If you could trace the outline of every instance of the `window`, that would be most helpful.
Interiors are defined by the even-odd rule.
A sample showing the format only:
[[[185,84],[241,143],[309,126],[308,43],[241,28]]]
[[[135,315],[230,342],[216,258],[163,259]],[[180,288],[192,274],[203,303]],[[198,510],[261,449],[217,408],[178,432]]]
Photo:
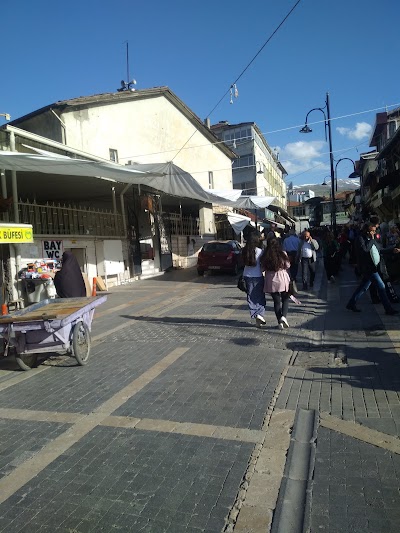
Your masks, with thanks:
[[[208,173],[209,189],[214,189],[214,182],[213,173],[214,172],[210,171]]]
[[[115,149],[111,149],[110,147],[109,151],[110,161],[115,162],[113,163],[118,163],[118,151]]]
[[[232,167],[235,169],[235,168],[246,167],[250,167],[255,165],[255,160],[253,155],[244,155],[234,160]]]
[[[206,252],[227,252],[229,253],[232,249],[230,244],[226,243],[220,243],[216,242],[218,243],[209,243],[204,245],[203,247],[203,251]]]

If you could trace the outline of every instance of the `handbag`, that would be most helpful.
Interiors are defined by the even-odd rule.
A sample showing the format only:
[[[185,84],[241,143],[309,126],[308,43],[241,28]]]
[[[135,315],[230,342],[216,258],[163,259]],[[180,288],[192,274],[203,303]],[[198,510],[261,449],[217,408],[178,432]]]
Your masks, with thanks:
[[[393,303],[397,303],[399,302],[399,298],[395,290],[390,281],[386,281],[385,284],[387,294],[390,302]]]
[[[296,295],[298,291],[296,283],[294,280],[291,280],[289,283],[289,292],[288,290],[289,296],[294,296]]]
[[[247,292],[247,287],[246,282],[243,276],[244,275],[240,275],[237,282],[237,287],[240,291],[248,293]]]

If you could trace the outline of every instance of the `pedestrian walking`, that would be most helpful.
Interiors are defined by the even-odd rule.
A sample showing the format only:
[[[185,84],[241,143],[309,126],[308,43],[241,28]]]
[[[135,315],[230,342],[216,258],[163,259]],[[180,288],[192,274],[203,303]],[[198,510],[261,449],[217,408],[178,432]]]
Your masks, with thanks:
[[[260,265],[260,260],[263,253],[262,242],[262,238],[260,232],[253,232],[249,234],[247,242],[242,251],[244,265],[243,277],[245,281],[247,289],[247,300],[251,318],[254,319],[257,327],[265,326],[266,322],[264,317],[265,311],[264,277]]]
[[[348,302],[346,308],[354,312],[362,311],[355,305],[359,299],[368,289],[372,283],[376,284],[381,301],[384,306],[387,315],[393,315],[399,313],[391,305],[387,295],[385,285],[379,273],[380,252],[375,239],[375,234],[377,229],[377,225],[370,222],[365,224],[359,237],[356,242],[357,251],[358,269],[362,277],[362,281]]]
[[[295,229],[291,228],[289,231],[289,235],[284,239],[282,246],[283,250],[287,253],[290,263],[290,275],[291,279],[295,284],[297,277],[298,271],[298,267],[299,263],[296,259],[298,250],[300,244],[300,240],[296,233]]]
[[[283,250],[281,245],[278,239],[271,239],[261,259],[261,266],[265,271],[265,280],[264,291],[270,294],[273,300],[275,313],[278,323],[278,327],[281,329],[290,327],[287,319],[289,300],[290,297],[289,292],[290,277],[288,270],[290,267],[290,262],[287,254]]]
[[[340,264],[339,257],[339,249],[340,249],[338,241],[334,237],[333,233],[329,230],[325,235],[322,242],[322,249],[324,262],[324,266],[327,278],[329,282],[335,282],[335,276],[337,276]]]
[[[296,261],[301,264],[302,272],[303,291],[313,287],[315,277],[316,259],[316,251],[320,248],[317,240],[312,238],[309,230],[305,229],[301,236],[298,248]]]

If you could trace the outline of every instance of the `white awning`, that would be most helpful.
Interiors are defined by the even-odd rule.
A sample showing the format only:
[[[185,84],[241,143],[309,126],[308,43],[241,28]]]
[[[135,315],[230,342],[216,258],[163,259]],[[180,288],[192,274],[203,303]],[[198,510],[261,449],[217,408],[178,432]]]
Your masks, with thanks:
[[[251,223],[251,219],[248,217],[239,214],[233,213],[228,213],[227,216],[228,220],[236,234],[240,234],[241,231],[250,223]]]
[[[35,172],[55,175],[74,176],[90,176],[122,183],[136,185],[143,185],[172,196],[194,199],[207,203],[235,206],[231,200],[206,191],[201,186],[190,174],[171,162],[155,164],[137,164],[126,166],[100,161],[93,161],[69,158],[65,156],[43,154],[39,155],[15,152],[0,151],[0,169],[13,170],[20,172]],[[234,197],[238,194],[235,190]]]
[[[136,185],[144,185],[172,196],[194,199],[207,203],[225,205],[233,207],[248,209],[260,209],[267,208],[276,197],[254,196],[240,196],[241,190],[217,191],[207,191],[194,179],[192,175],[171,162],[155,164],[136,164],[124,166],[110,162],[75,159],[55,154],[50,155],[44,151],[40,155],[16,152],[0,151],[0,169],[13,170],[20,172],[35,172],[55,175],[74,176],[90,176],[122,183]]]

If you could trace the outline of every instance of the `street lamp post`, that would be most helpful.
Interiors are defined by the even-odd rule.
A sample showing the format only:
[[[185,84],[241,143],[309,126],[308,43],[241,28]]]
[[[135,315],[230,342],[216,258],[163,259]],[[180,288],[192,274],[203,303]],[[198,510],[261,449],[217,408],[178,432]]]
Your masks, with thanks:
[[[359,173],[356,170],[355,162],[351,158],[343,157],[345,158],[341,158],[336,162],[335,169],[336,191],[337,191],[337,180],[338,182],[337,173],[337,167],[340,162],[346,160],[351,161],[353,165],[353,172],[347,177],[350,179],[356,179],[360,177]]]
[[[306,116],[305,123],[304,127],[300,129],[300,133],[309,133],[313,130],[308,126],[307,122],[309,114],[313,111],[317,110],[322,112],[324,116],[325,133],[325,137],[328,141],[329,145],[330,167],[331,181],[331,194],[332,198],[331,213],[331,222],[334,233],[336,230],[336,208],[335,187],[334,180],[335,182],[335,177],[333,161],[332,138],[331,129],[330,106],[329,93],[326,93],[326,97],[325,106],[322,108],[314,108],[309,111]]]

